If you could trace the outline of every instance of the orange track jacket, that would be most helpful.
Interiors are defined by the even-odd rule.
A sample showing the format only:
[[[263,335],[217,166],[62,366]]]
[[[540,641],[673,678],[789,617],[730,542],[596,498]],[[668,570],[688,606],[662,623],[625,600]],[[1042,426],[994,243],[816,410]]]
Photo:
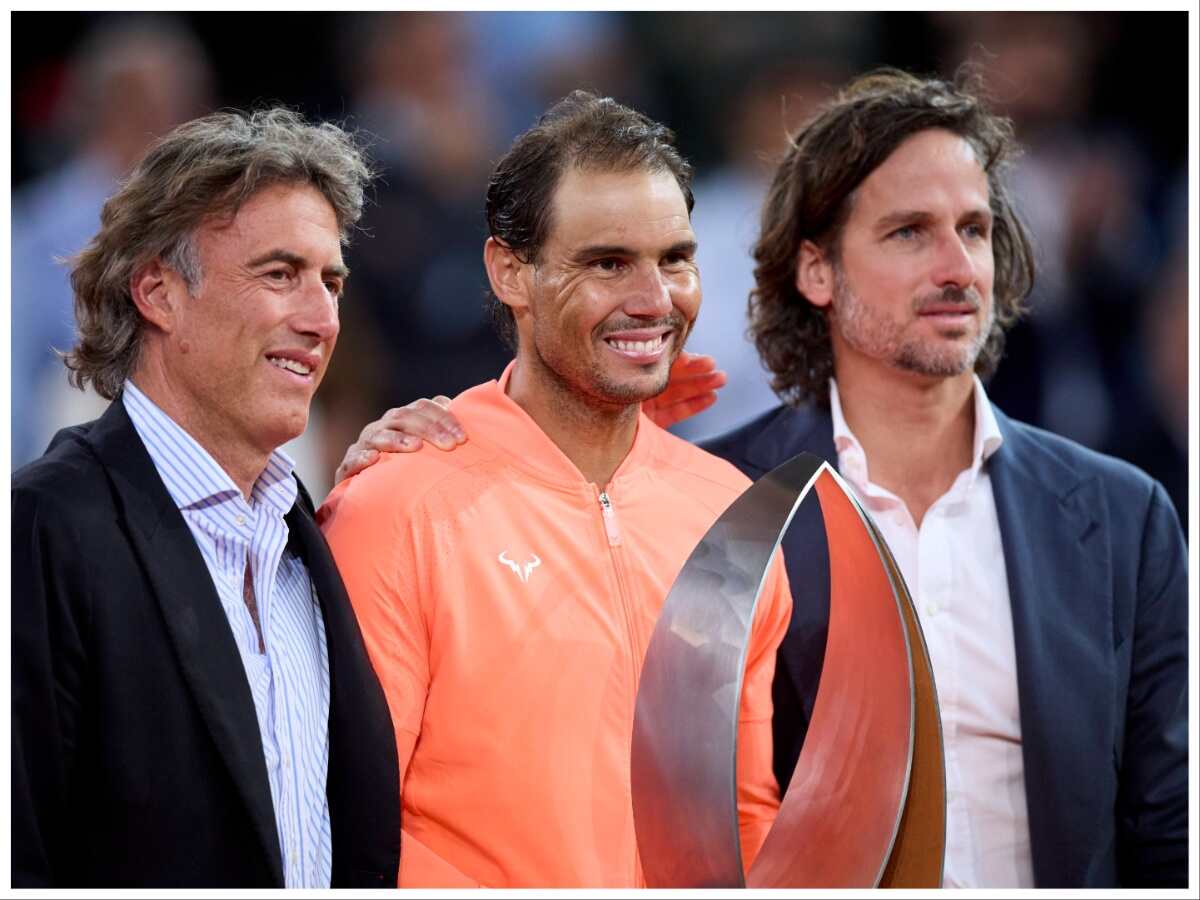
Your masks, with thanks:
[[[502,378],[465,391],[451,405],[471,440],[449,453],[428,446],[413,454],[393,454],[336,489],[318,514],[355,608],[371,658],[385,689],[396,731],[402,783],[401,887],[644,887],[634,834],[630,782],[630,751],[635,701],[644,653],[666,594],[690,552],[717,517],[750,483],[735,468],[641,419],[633,448],[604,492],[588,481],[522,409],[505,395],[511,365]],[[780,801],[771,766],[771,687],[776,651],[790,617],[790,594],[778,555],[756,614],[740,710],[737,767],[740,831],[747,869],[771,826]]]

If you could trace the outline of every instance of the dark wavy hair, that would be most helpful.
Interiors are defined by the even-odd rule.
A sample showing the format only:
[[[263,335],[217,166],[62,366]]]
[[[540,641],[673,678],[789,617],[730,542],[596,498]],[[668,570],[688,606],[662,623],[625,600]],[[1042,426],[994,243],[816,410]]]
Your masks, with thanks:
[[[669,171],[680,187],[690,214],[695,204],[691,188],[692,169],[674,145],[675,135],[669,128],[616,101],[578,89],[551,106],[530,129],[518,136],[492,173],[486,193],[486,214],[490,236],[512,250],[523,263],[536,262],[552,226],[553,192],[569,164],[584,170],[625,172],[634,170]],[[511,348],[516,349],[516,328],[512,310],[493,295],[489,300],[497,332]]]
[[[1029,236],[1016,215],[1001,176],[1019,152],[1009,120],[990,113],[981,97],[979,76],[965,67],[952,82],[916,76],[896,69],[880,69],[855,79],[793,136],[771,184],[762,214],[760,237],[753,249],[756,285],[749,300],[750,329],[764,366],[772,373],[772,387],[785,402],[796,404],[808,399],[827,406],[833,359],[826,311],[811,304],[796,288],[797,256],[802,242],[809,239],[837,261],[840,237],[857,187],[908,138],[926,129],[944,129],[959,135],[972,146],[988,178],[993,228],[995,322],[974,367],[984,379],[993,373],[1003,353],[1005,331],[1021,316],[1034,281],[1034,258]]]

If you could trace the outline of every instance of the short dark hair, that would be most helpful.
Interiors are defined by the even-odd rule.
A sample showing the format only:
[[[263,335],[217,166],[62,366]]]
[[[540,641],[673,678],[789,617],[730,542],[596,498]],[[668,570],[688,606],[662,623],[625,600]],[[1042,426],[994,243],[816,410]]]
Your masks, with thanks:
[[[562,175],[570,165],[583,170],[623,172],[640,169],[671,172],[682,191],[690,215],[694,204],[691,188],[692,168],[674,145],[675,137],[671,129],[612,99],[577,89],[551,106],[530,129],[519,135],[494,169],[487,188],[486,213],[490,236],[513,251],[524,263],[537,262],[552,225],[552,197]],[[510,309],[493,295],[490,300],[496,330],[509,346],[516,349],[516,322]]]
[[[179,271],[192,292],[203,278],[193,241],[195,229],[212,215],[233,214],[260,189],[277,184],[309,184],[321,192],[334,211],[343,243],[362,214],[365,189],[373,174],[357,137],[330,123],[310,124],[299,114],[283,107],[248,112],[220,112],[183,124],[156,142],[100,212],[101,227],[86,248],[74,258],[70,275],[79,341],[64,357],[72,384],[82,389],[90,382],[99,395],[114,400],[138,362],[145,324],[130,295],[130,279],[137,268],[158,257]]]
[[[1001,176],[1018,152],[1010,120],[990,113],[981,97],[980,80],[974,69],[963,68],[952,82],[916,76],[896,69],[880,69],[855,79],[794,135],[771,184],[763,210],[760,236],[753,250],[756,284],[749,301],[750,330],[765,367],[773,374],[772,387],[786,402],[797,403],[809,399],[826,406],[833,361],[826,311],[811,304],[796,288],[797,254],[803,241],[813,241],[837,261],[840,237],[857,187],[908,138],[927,129],[945,129],[960,136],[971,145],[988,179],[993,228],[995,321],[974,368],[985,379],[993,373],[1003,353],[1004,332],[1019,318],[1034,283],[1034,259],[1030,240],[1015,211]]]

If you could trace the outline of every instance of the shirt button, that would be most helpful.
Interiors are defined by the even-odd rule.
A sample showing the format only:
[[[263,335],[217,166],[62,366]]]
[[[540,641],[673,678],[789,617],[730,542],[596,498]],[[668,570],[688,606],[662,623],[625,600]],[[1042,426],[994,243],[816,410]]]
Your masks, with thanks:
[[[940,610],[939,604],[932,602],[926,605],[926,611],[930,616],[937,615]]]
[[[244,515],[238,514],[235,520],[237,524],[241,525],[245,524],[245,519]]]

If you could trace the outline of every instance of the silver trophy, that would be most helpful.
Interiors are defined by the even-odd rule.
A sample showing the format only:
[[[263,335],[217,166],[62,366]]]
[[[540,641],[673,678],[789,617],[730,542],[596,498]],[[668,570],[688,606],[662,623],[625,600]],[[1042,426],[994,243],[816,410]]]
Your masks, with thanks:
[[[940,719],[929,657],[908,590],[882,536],[835,470],[822,459],[807,453],[796,456],[758,480],[716,521],[686,562],[667,597],[646,653],[637,699],[632,746],[632,798],[639,853],[648,887],[765,888],[937,887],[941,885],[945,840],[945,776]],[[830,578],[829,623],[824,662],[807,735],[778,816],[748,874],[742,869],[736,800],[737,719],[746,657],[755,607],[777,548],[797,508],[806,501],[819,503],[829,549]]]

